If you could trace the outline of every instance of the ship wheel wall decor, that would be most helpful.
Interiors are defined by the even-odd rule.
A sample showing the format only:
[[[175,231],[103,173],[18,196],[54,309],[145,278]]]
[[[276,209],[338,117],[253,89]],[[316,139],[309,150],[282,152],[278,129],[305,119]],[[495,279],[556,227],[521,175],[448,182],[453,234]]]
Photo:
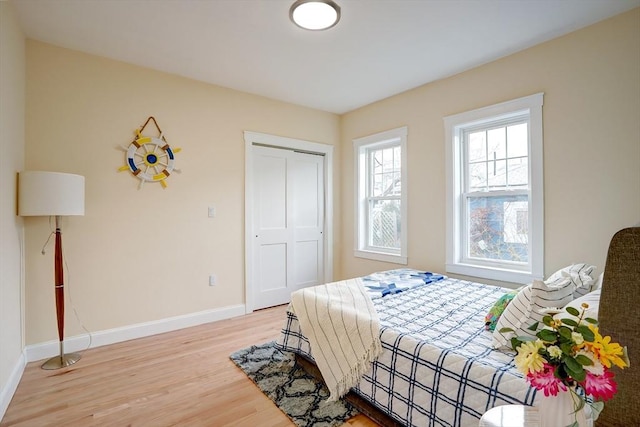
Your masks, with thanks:
[[[172,172],[180,172],[175,166],[175,154],[182,150],[179,148],[172,149],[167,142],[154,117],[150,116],[141,128],[135,131],[136,137],[128,147],[118,147],[125,152],[125,165],[120,167],[118,171],[129,171],[140,180],[139,190],[145,182],[159,182],[163,188],[167,187],[166,179],[170,176]],[[145,136],[141,133],[150,121],[153,121],[159,133],[158,137]]]

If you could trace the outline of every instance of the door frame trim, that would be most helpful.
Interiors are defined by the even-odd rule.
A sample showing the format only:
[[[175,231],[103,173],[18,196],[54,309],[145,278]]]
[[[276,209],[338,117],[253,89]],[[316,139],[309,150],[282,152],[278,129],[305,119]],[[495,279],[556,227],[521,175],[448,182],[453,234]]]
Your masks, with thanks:
[[[323,155],[324,159],[324,192],[325,196],[324,211],[324,278],[325,282],[333,282],[333,152],[334,148],[332,145],[273,135],[249,131],[244,131],[245,149],[245,264],[245,313],[251,313],[254,309],[254,281],[252,272],[254,241],[251,237],[253,233],[253,149],[254,145],[265,145],[285,149]]]

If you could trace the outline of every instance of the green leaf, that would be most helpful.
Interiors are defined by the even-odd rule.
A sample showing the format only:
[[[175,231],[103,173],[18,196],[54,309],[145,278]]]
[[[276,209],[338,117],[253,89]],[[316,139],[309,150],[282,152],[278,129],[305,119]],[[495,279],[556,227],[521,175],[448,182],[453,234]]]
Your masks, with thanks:
[[[566,311],[570,314],[577,317],[580,315],[580,312],[576,309],[573,307],[565,307]]]
[[[565,318],[561,319],[561,321],[564,324],[575,327],[576,326],[578,326],[578,322],[574,321],[576,320]]]
[[[581,365],[572,357],[566,357],[562,360],[565,365],[569,371],[578,372],[583,369]]]
[[[563,353],[564,354],[568,356],[569,356],[572,354],[573,350],[573,344],[570,342],[563,342],[559,346]]]
[[[593,365],[593,361],[589,358],[587,356],[581,355],[577,355],[575,358],[576,361],[583,366],[589,366]]]
[[[593,342],[595,338],[595,337],[594,333],[590,330],[588,326],[584,325],[578,325],[580,326],[576,327],[576,331],[580,333],[583,337],[585,341],[589,342]]]
[[[550,330],[546,329],[542,329],[535,335],[539,338],[544,341],[550,342],[554,342],[557,340],[557,336],[555,331]]]
[[[515,337],[512,337],[510,341],[512,349],[515,350],[522,344],[522,341]]]
[[[554,324],[554,320],[552,316],[546,315],[544,315],[542,320],[545,325],[547,326],[551,326]]]
[[[571,340],[572,338],[571,334],[572,332],[570,328],[563,326],[561,326],[558,330],[559,335],[564,338],[568,340]]]
[[[566,378],[567,375],[563,365],[561,364],[559,364],[554,370],[554,376],[557,378],[562,380]]]
[[[574,380],[578,382],[582,382],[585,381],[586,377],[586,372],[583,368],[582,370],[574,372],[572,370],[569,374]]]
[[[503,333],[512,332],[516,332],[512,329],[507,327],[500,328],[498,332]]]
[[[538,328],[539,322],[536,322],[534,323],[526,329],[533,331],[536,331]]]
[[[584,320],[589,323],[593,324],[594,325],[598,325],[598,320],[593,318],[586,317]]]
[[[584,369],[581,364],[577,362],[574,358],[570,357],[563,358],[563,362],[566,368],[567,373],[577,381],[579,382],[584,381],[586,377],[586,373]]]

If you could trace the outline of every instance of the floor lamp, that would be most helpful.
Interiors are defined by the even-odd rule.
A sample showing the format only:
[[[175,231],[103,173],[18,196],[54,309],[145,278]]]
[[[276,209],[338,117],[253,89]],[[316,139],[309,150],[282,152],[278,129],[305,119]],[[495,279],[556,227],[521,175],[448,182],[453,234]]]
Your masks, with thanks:
[[[80,355],[76,353],[65,354],[63,346],[64,336],[64,279],[62,249],[61,216],[76,215],[84,215],[84,177],[79,175],[53,172],[33,171],[19,172],[18,183],[18,210],[20,216],[55,216],[55,236],[54,276],[56,312],[60,354],[48,360],[42,365],[42,369],[57,369],[71,365],[80,360]]]

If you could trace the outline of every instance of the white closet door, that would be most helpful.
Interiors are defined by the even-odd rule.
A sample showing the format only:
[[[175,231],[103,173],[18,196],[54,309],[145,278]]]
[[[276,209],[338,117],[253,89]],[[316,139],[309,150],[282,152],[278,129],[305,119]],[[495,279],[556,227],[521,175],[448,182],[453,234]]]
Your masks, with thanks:
[[[253,220],[254,240],[253,266],[254,290],[254,309],[264,308],[289,302],[291,292],[304,287],[323,283],[324,262],[323,256],[324,193],[323,156],[301,153],[283,149],[253,146],[253,162],[254,216]]]

